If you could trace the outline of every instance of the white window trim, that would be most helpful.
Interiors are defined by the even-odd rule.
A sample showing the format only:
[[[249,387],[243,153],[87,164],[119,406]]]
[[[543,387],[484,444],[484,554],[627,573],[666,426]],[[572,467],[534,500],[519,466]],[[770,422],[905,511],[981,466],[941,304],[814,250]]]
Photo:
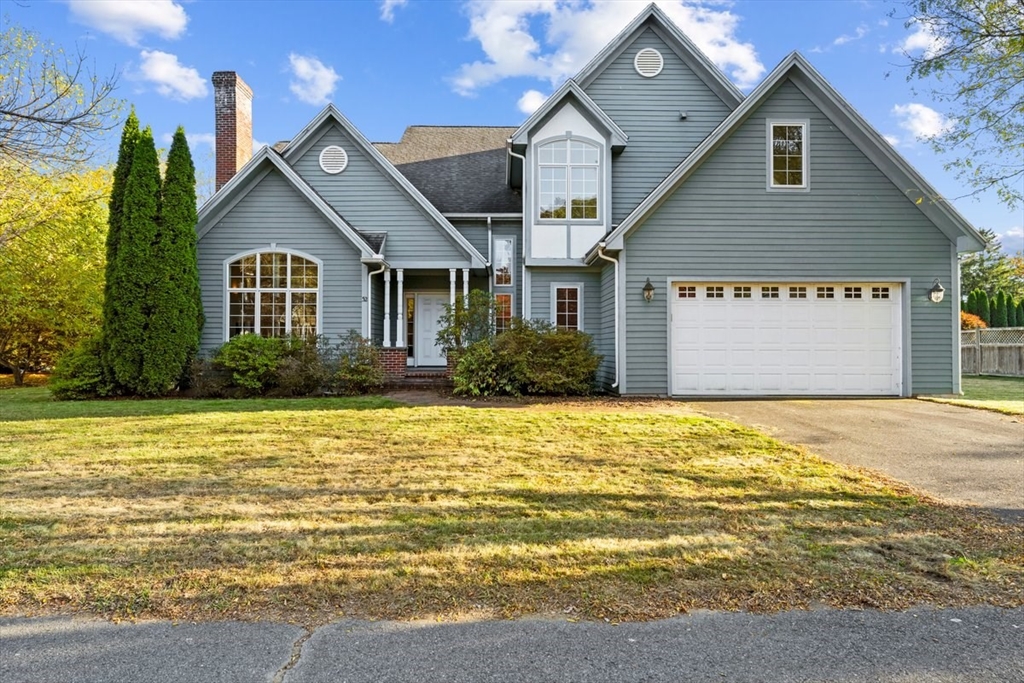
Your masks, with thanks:
[[[254,328],[254,333],[259,334],[258,295],[261,290],[259,286],[259,255],[265,253],[279,253],[297,256],[315,263],[317,267],[317,287],[315,291],[317,298],[316,329],[317,336],[322,334],[323,304],[323,284],[324,270],[322,260],[302,251],[286,248],[282,248],[272,243],[266,247],[249,250],[232,255],[223,261],[223,273],[222,290],[224,294],[223,299],[223,314],[222,337],[225,343],[230,340],[230,296],[232,292],[230,285],[230,265],[234,262],[247,256],[256,255],[257,265],[257,287],[253,289],[233,290],[237,291],[255,291],[257,295],[257,313]],[[290,306],[290,301],[292,289],[287,287],[286,306]],[[291,322],[291,316],[286,317],[286,332],[290,334]],[[290,285],[291,263],[289,257],[287,269],[287,277]],[[296,291],[303,293],[312,293],[313,289],[301,289]]]
[[[809,140],[810,136],[809,119],[766,119],[766,187],[769,192],[804,192],[809,191],[810,170],[809,165]],[[773,126],[801,126],[803,130],[802,160],[803,180],[802,185],[775,185],[773,178]]]
[[[512,261],[510,265],[510,276],[511,282],[508,284],[498,284],[496,280],[497,276],[497,270],[492,263],[492,273],[491,275],[493,286],[503,288],[516,286],[516,278],[515,274],[516,266],[516,238],[512,236],[495,235],[492,239],[492,251],[496,256],[497,252],[495,246],[498,242],[507,240],[512,242]]]
[[[557,289],[562,288],[573,288],[577,290],[578,304],[578,316],[577,331],[581,332],[585,331],[584,322],[584,283],[580,282],[552,282],[550,288],[550,321],[557,329]]]
[[[601,141],[580,135],[574,135],[568,132],[564,135],[546,138],[533,143],[533,169],[534,173],[533,210],[533,223],[537,225],[566,225],[577,224],[600,225],[603,220],[603,211],[602,202],[606,199],[603,195],[607,190],[603,184],[605,169],[605,144]],[[571,218],[571,172],[572,164],[541,164],[539,152],[540,147],[560,140],[571,141],[581,141],[596,147],[598,151],[597,176],[598,195],[596,205],[598,215],[594,218]],[[567,169],[566,182],[567,205],[565,218],[540,218],[540,172],[542,167],[552,167],[559,166]],[[577,165],[584,168],[592,166],[583,164]]]

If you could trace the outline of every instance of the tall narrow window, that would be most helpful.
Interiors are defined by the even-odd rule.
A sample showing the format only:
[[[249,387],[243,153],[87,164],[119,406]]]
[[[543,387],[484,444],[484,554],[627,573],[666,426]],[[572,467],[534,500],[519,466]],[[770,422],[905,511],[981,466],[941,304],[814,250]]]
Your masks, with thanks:
[[[806,123],[778,123],[774,122],[769,125],[770,184],[771,188],[807,188],[806,165]]]
[[[502,333],[511,327],[512,315],[512,294],[495,294],[495,332],[498,334]]]
[[[582,330],[582,312],[581,289],[580,285],[556,285],[553,289],[554,321],[557,328],[564,330]]]
[[[539,200],[539,219],[571,219],[594,220],[598,219],[599,175],[600,150],[598,146],[585,141],[573,139],[560,139],[541,145],[537,150],[539,177],[538,202]]]
[[[316,334],[319,328],[319,265],[312,260],[285,252],[260,252],[242,257],[228,264],[228,338],[245,333],[259,334],[263,336],[308,335]]]
[[[493,260],[494,286],[513,286],[514,252],[514,240],[511,238],[495,238],[493,245]]]

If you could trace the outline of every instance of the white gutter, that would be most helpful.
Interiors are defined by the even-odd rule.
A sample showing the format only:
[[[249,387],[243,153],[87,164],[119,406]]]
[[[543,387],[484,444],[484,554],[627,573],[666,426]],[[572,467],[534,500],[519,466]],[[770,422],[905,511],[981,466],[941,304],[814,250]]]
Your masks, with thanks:
[[[372,343],[372,287],[372,279],[374,275],[382,273],[387,268],[382,259],[381,261],[379,269],[368,273],[367,306],[367,336],[370,342]]]
[[[619,371],[620,359],[619,346],[620,342],[619,335],[619,260],[605,255],[604,250],[607,244],[603,241],[598,243],[597,257],[614,264],[614,327],[615,331],[614,342],[615,364],[615,378],[614,383],[610,387],[615,390],[619,384]]]
[[[512,146],[512,138],[507,139],[507,149],[509,154],[519,159],[523,162],[523,180],[521,190],[522,202],[523,206],[522,210],[523,220],[523,234],[520,241],[523,252],[521,282],[522,293],[520,297],[521,301],[521,316],[524,320],[526,316],[525,306],[527,297],[526,286],[526,260],[525,256],[526,228],[526,185],[527,169],[525,156],[514,152]]]
[[[493,256],[492,219],[489,214],[487,217],[487,234],[488,238],[487,257],[488,294],[493,294],[493,287],[494,277],[492,271]]]

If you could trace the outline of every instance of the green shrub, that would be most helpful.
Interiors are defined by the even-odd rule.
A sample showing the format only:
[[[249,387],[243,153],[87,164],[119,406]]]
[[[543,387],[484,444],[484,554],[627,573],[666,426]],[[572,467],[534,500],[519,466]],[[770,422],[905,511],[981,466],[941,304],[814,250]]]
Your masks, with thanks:
[[[465,395],[585,395],[593,392],[601,356],[595,353],[590,335],[576,331],[560,330],[545,322],[514,319],[509,330],[492,338],[474,343],[461,354],[453,376],[455,393]]]
[[[281,338],[265,337],[253,334],[244,334],[234,337],[218,349],[213,360],[215,367],[231,372],[232,384],[248,393],[262,394],[277,386],[277,372],[279,364],[287,349],[287,341]]]
[[[436,342],[443,350],[446,356],[453,352],[459,352],[480,341],[491,338],[493,334],[493,323],[495,311],[495,298],[487,292],[480,290],[472,290],[467,300],[458,295],[454,305],[445,304],[445,313],[439,318]]]
[[[332,392],[344,395],[353,395],[375,392],[383,388],[385,373],[378,348],[353,330],[341,338],[340,343],[329,350],[328,366],[330,370],[329,386]]]
[[[187,369],[187,376],[183,382],[187,387],[183,394],[192,398],[231,398],[235,392],[232,381],[232,372],[216,365],[210,358],[198,357],[191,360]]]
[[[330,374],[325,358],[329,355],[326,338],[321,336],[294,336],[285,340],[285,349],[276,369],[273,394],[285,396],[308,396],[322,393]]]
[[[98,335],[85,340],[62,356],[59,360],[49,381],[49,387],[56,400],[82,400],[112,395],[114,389],[105,377],[101,355],[103,346],[101,339]]]

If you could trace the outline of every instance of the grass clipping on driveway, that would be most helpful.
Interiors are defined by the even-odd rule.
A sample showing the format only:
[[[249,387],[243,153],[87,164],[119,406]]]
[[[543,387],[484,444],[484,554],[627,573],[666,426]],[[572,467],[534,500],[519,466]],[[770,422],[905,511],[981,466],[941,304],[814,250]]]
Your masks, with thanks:
[[[376,618],[481,618],[553,613],[575,619],[639,620],[669,616],[694,608],[774,610],[815,604],[896,608],[922,603],[1020,605],[1024,600],[1024,531],[981,515],[919,499],[911,492],[823,460],[731,423],[690,415],[679,404],[599,401],[514,407],[401,407],[380,399],[247,401],[126,401],[58,404],[47,401],[45,388],[0,391],[0,613],[86,612],[118,617],[287,619],[314,624],[342,615]]]

